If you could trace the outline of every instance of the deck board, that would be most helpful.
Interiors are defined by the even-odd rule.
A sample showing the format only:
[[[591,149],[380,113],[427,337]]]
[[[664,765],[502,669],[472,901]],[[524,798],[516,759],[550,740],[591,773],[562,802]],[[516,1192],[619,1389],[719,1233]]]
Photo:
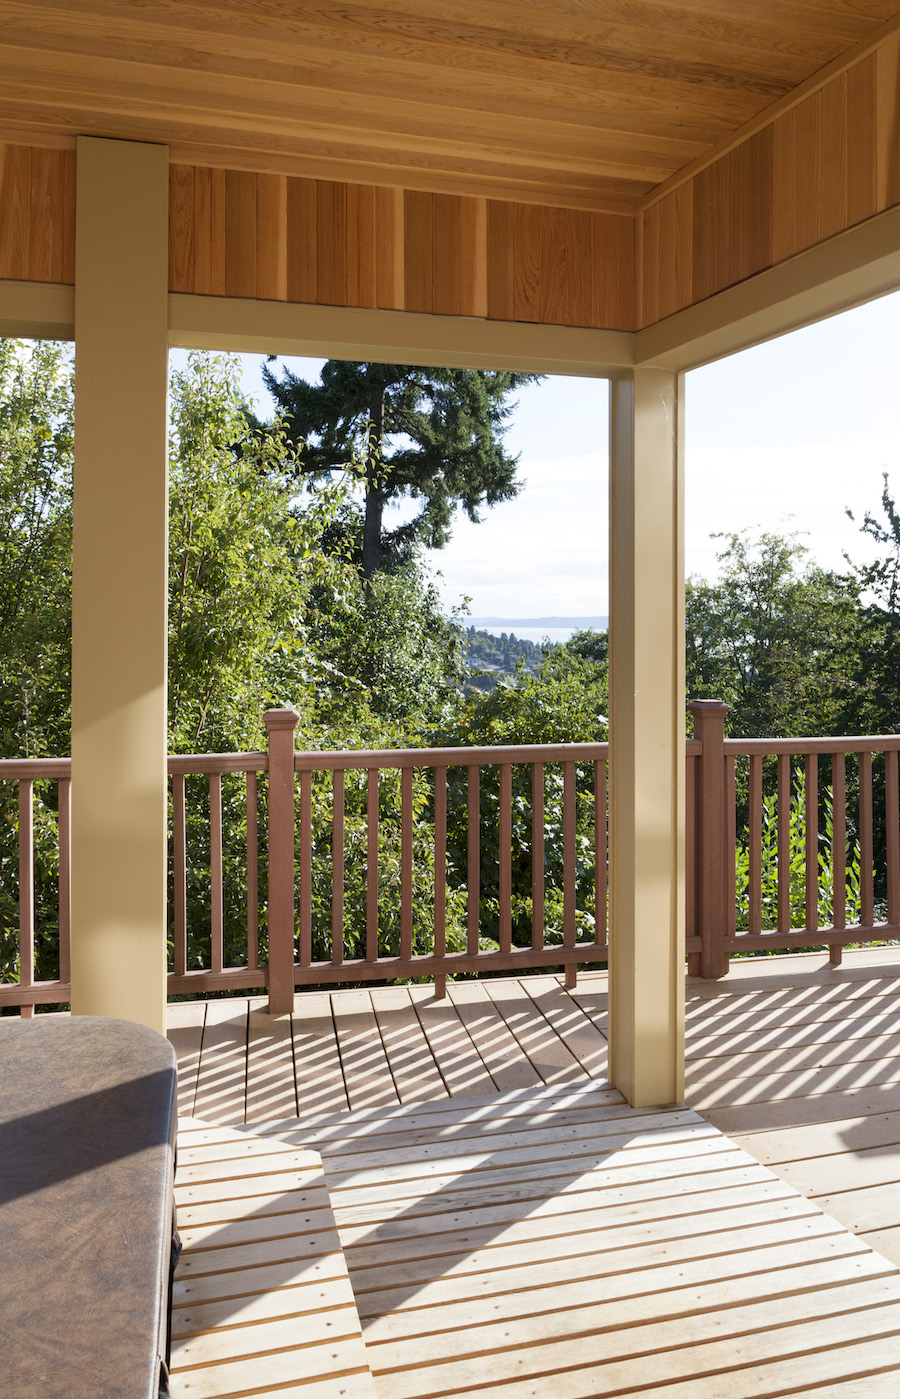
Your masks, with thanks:
[[[443,1332],[453,1332],[474,1367],[479,1354],[470,1330],[510,1322],[510,1346],[549,1350],[545,1292],[559,1300],[560,1344],[575,1344],[571,1366],[521,1381],[515,1366],[492,1383],[500,1396],[600,1393],[614,1374],[627,1389],[636,1359],[616,1355],[582,1368],[578,1309],[586,1331],[602,1330],[602,1310],[627,1290],[635,1328],[655,1295],[655,1320],[677,1322],[679,1302],[708,1285],[718,1287],[721,1308],[748,1277],[759,1280],[760,1301],[814,1286],[810,1269],[878,1269],[900,1258],[900,948],[848,951],[837,970],[820,954],[735,961],[723,982],[687,981],[687,1102],[706,1123],[738,1141],[669,1126],[653,1143],[651,1128],[625,1142],[610,1128],[623,1105],[606,1081],[607,980],[605,973],[582,973],[572,994],[554,974],[452,983],[440,1001],[430,986],[304,992],[296,997],[293,1021],[270,1022],[257,999],[171,1006],[171,1034],[179,1060],[179,1105],[221,1124],[252,1126],[323,1154],[357,1280],[368,1274],[357,1305],[376,1350],[423,1336],[433,1380],[439,1376]],[[246,1181],[193,1181],[183,1211],[192,1242],[205,1240],[227,1207],[235,1246],[256,1227],[298,1234],[300,1214],[320,1229],[325,1183],[290,1187],[275,1175],[263,1190]],[[825,1399],[900,1393],[892,1338],[867,1343],[884,1361],[869,1362],[864,1340],[845,1337],[835,1349],[862,1358],[853,1376],[819,1358],[772,1359],[750,1345],[735,1395],[802,1392]],[[698,1372],[684,1379],[671,1367],[664,1382],[643,1369],[640,1394],[717,1396],[711,1339],[683,1351]],[[598,1217],[608,1225],[630,1210],[638,1224],[664,1233],[632,1240],[626,1271],[601,1274]],[[305,1284],[287,1257],[267,1257],[263,1240],[253,1284],[290,1296]],[[225,1273],[195,1277],[192,1305],[210,1318],[239,1301],[216,1295]],[[339,1254],[325,1253],[315,1280],[340,1309]],[[705,1206],[740,1224],[740,1248],[726,1229],[703,1229]],[[812,1202],[813,1214],[778,1217],[784,1189]],[[466,1260],[473,1253],[502,1264],[502,1288]],[[375,1260],[390,1245],[400,1270],[389,1281]],[[754,1224],[738,1202],[752,1188],[760,1189]],[[553,1252],[554,1230],[583,1241]],[[848,1310],[866,1328],[878,1308]],[[429,1250],[447,1268],[427,1277]],[[479,1390],[461,1372],[454,1394]],[[282,1320],[260,1300],[259,1322]],[[384,1378],[376,1380],[384,1399],[400,1399]],[[597,1139],[580,1135],[596,1111]],[[782,1326],[801,1345],[800,1322]]]
[[[290,1146],[315,1141],[320,1152],[379,1399],[424,1399],[489,1392],[519,1396],[638,1394],[696,1383],[711,1393],[705,1376],[728,1372],[729,1393],[782,1393],[795,1369],[797,1346],[809,1350],[811,1371],[844,1382],[872,1368],[870,1349],[900,1339],[900,1275],[895,1267],[688,1109],[634,1110],[591,1085],[587,1092],[566,1084],[476,1100],[404,1105],[384,1115],[348,1113],[262,1126],[259,1131]],[[832,1356],[835,1335],[849,1352],[849,1362]],[[752,1370],[756,1391],[742,1377]],[[731,1390],[734,1372],[744,1387]]]

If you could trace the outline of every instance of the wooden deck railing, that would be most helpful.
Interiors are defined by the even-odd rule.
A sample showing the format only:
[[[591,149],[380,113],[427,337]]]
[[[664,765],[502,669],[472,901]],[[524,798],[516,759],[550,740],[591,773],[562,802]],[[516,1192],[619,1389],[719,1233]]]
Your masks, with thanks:
[[[844,945],[900,939],[900,790],[898,786],[899,736],[726,739],[723,730],[729,707],[713,700],[690,704],[697,743],[696,766],[689,762],[688,799],[688,931],[698,935],[702,949],[689,957],[690,972],[712,978],[723,976],[734,953],[828,945],[832,962],[839,965]]]
[[[411,977],[433,978],[441,995],[447,974],[561,965],[571,984],[577,967],[607,959],[607,744],[296,753],[293,710],[267,713],[268,753],[171,756],[169,994],[267,987],[272,1010],[286,1010],[297,986]],[[900,737],[725,740],[725,705],[703,700],[690,705],[695,727],[687,752],[686,943],[692,973],[720,977],[735,951],[828,945],[836,962],[845,944],[900,936]],[[0,784],[19,784],[2,836],[4,963],[0,1007],[64,1003],[69,998],[70,760],[0,761]]]

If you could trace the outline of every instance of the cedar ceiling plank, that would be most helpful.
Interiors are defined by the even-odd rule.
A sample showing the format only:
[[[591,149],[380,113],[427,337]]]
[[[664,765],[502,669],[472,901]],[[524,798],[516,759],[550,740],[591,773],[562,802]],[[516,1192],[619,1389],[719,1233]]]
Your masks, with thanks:
[[[225,177],[225,233],[226,255],[225,294],[231,296],[255,299],[257,295],[257,175],[241,171],[227,171]]]
[[[404,309],[404,207],[403,190],[395,188],[377,188],[375,193],[376,241],[376,307],[386,309]]]
[[[343,306],[347,305],[347,186],[339,181],[317,181],[316,234],[316,300],[321,304]]]
[[[287,223],[286,246],[287,268],[287,299],[292,302],[315,303],[317,283],[317,183],[312,179],[287,179]]]
[[[406,191],[404,195],[404,249],[405,309],[410,312],[431,313],[433,296],[433,214],[431,194],[417,191]]]
[[[894,36],[891,41],[880,47],[876,56],[876,80],[877,204],[880,211],[900,202],[900,36]]]
[[[460,197],[460,314],[483,318],[487,316],[487,201],[483,198]]]
[[[30,249],[32,228],[31,209],[31,151],[29,147],[7,145],[0,148],[0,246],[0,274],[4,278],[28,281],[30,274]]]
[[[592,256],[593,326],[604,329],[633,331],[636,326],[635,301],[635,220],[595,212],[591,216],[592,236]]]
[[[285,300],[287,295],[287,181],[284,176],[261,174],[257,178],[256,236],[257,250],[257,296],[262,299]]]
[[[525,204],[512,205],[510,220],[510,238],[507,254],[511,264],[510,275],[512,286],[512,319],[537,323],[541,318],[541,289],[543,277],[541,211],[537,206]]]
[[[354,183],[347,186],[348,267],[347,298],[348,305],[366,308],[376,307],[375,222],[375,192],[373,187]]]
[[[849,167],[848,172],[848,223],[852,225],[874,215],[877,209],[876,154],[876,88],[877,58],[873,53],[847,72],[848,134]]]
[[[515,320],[514,307],[513,264],[511,234],[515,205],[489,199],[487,206],[487,313],[489,319],[506,320]]]
[[[436,314],[455,316],[462,314],[461,307],[460,275],[461,253],[460,200],[458,196],[435,193],[432,197],[432,270],[433,298],[432,311]]]
[[[67,246],[75,243],[74,211],[67,203],[65,152],[35,149],[31,150],[31,176],[32,236],[29,263],[30,280],[63,283],[67,257]]]
[[[195,289],[194,244],[195,216],[195,167],[172,163],[169,168],[169,288],[172,292],[193,293]]]

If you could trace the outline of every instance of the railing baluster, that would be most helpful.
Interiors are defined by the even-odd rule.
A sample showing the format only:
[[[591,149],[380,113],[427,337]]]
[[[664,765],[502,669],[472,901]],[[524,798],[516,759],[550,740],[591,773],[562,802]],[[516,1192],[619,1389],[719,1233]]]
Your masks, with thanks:
[[[512,888],[511,856],[512,840],[512,771],[510,763],[502,763],[499,772],[499,828],[498,832],[499,852],[498,884],[499,906],[499,947],[502,952],[509,952],[511,948],[512,917],[511,912]]]
[[[544,946],[545,908],[545,855],[544,832],[545,802],[544,763],[534,762],[532,766],[532,906],[532,948],[540,951]]]
[[[468,765],[467,770],[467,951],[471,954],[478,953],[480,932],[480,794],[478,765]]]
[[[212,972],[220,972],[224,966],[223,947],[224,905],[223,894],[222,802],[221,797],[221,774],[215,773],[209,775],[210,843],[211,867],[211,947],[210,964]]]
[[[563,907],[564,947],[573,948],[576,942],[576,875],[577,871],[575,838],[576,832],[576,770],[574,760],[563,763],[563,800],[564,894]],[[577,963],[565,962],[565,985],[567,989],[574,989],[577,983]]]
[[[807,754],[805,760],[805,928],[812,931],[818,928],[818,782],[818,754]]]
[[[835,753],[832,758],[832,796],[833,802],[832,825],[832,883],[833,897],[832,922],[835,929],[843,931],[846,927],[846,852],[847,840],[846,817],[846,766],[844,753]],[[842,943],[830,944],[830,961],[832,965],[841,965],[843,953]]]
[[[33,781],[23,777],[19,782],[18,796],[19,910],[19,983],[21,988],[31,988],[34,984],[34,934],[34,854],[33,831]],[[30,1003],[20,1005],[21,1018],[32,1018],[35,1007]]]
[[[434,954],[439,957],[446,956],[446,875],[447,795],[447,770],[445,766],[435,766],[434,774]],[[434,983],[436,999],[443,999],[446,994],[446,974],[436,973]]]
[[[267,898],[268,962],[267,973],[269,1014],[288,1015],[293,1009],[295,986],[295,861],[296,839],[295,784],[296,761],[294,735],[299,716],[294,710],[269,710],[264,717],[268,738],[268,865]]]
[[[686,759],[685,781],[685,937],[697,936],[696,910],[696,760],[690,752]],[[688,956],[688,975],[700,976],[700,952],[690,952]]]
[[[872,782],[872,752],[861,752],[859,758],[860,855],[861,910],[860,915],[860,926],[870,928],[874,925],[873,849],[873,805]]]
[[[247,967],[256,970],[259,965],[259,905],[258,872],[259,849],[258,842],[258,792],[257,773],[247,771],[246,776],[246,849],[247,891],[246,903],[247,915]]]
[[[332,896],[331,959],[334,966],[342,965],[344,950],[344,835],[345,813],[345,773],[343,769],[334,769],[332,784]]]
[[[366,959],[375,962],[378,957],[379,872],[379,772],[376,767],[367,771],[367,849],[366,872]]]
[[[411,767],[404,767],[401,772],[401,956],[406,959],[412,957],[413,905],[413,771]]]
[[[885,751],[885,818],[886,840],[886,874],[888,923],[896,925],[900,919],[900,808],[900,785],[898,781],[898,752],[894,749]]]
[[[186,830],[185,809],[185,778],[183,774],[175,774],[172,779],[173,785],[173,967],[176,975],[186,974],[187,960]]]
[[[736,840],[736,766],[734,757],[729,755],[724,758],[725,845],[724,871],[725,885],[724,938],[734,938],[736,934],[736,915],[737,883],[736,860],[737,847]],[[726,972],[729,964],[729,951],[723,940],[724,965]]]
[[[748,840],[749,866],[748,873],[748,931],[752,934],[759,934],[762,930],[762,775],[762,758],[759,754],[750,757],[749,789]]]
[[[595,875],[595,944],[604,945],[607,941],[607,768],[605,760],[599,759],[594,761],[594,853]]]
[[[58,893],[59,943],[59,979],[67,985],[71,979],[71,779],[60,779],[58,785],[58,856],[59,860]]]
[[[313,839],[312,822],[312,772],[305,768],[300,775],[300,906],[298,952],[298,965],[307,968],[312,961],[312,843]]]
[[[777,760],[777,804],[776,808],[777,836],[777,930],[782,933],[789,933],[791,926],[790,850],[791,832],[790,827],[792,790],[790,754],[779,754]]]

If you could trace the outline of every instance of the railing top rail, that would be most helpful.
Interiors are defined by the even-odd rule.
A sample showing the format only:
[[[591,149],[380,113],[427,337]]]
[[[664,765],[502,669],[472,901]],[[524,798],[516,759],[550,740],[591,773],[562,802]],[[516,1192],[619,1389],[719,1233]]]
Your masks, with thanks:
[[[0,759],[0,780],[65,780],[71,777],[71,759],[67,757],[55,758]]]
[[[258,772],[268,770],[268,754],[261,752],[246,753],[170,755],[167,760],[169,775],[185,775]]]
[[[608,754],[608,743],[573,743],[563,744],[405,749],[324,751],[299,752],[295,754],[295,770],[353,770],[422,767],[547,763],[569,761],[588,761],[606,758]]]
[[[793,754],[797,755],[822,754],[871,753],[894,751],[900,751],[900,735],[869,735],[865,736],[819,736],[815,737],[751,739],[733,738],[724,740],[724,752],[736,756]]]

